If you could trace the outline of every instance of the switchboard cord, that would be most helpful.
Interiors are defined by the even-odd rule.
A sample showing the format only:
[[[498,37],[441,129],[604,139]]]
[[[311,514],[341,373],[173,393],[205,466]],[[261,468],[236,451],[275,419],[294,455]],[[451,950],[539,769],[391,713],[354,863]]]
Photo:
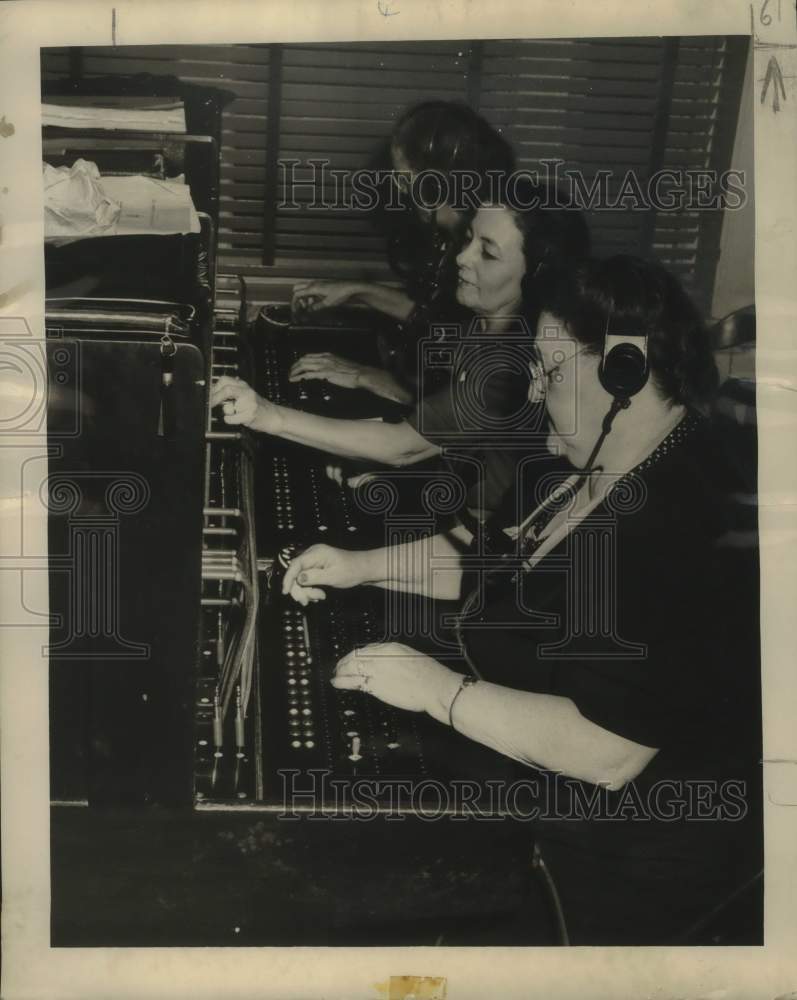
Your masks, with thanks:
[[[532,854],[532,868],[540,877],[549,899],[552,908],[559,940],[560,946],[570,946],[570,940],[563,908],[557,887],[540,851],[539,844],[535,841]]]
[[[250,700],[253,683],[255,644],[259,593],[254,515],[254,468],[248,454],[242,450],[239,465],[239,483],[243,526],[243,538],[238,560],[241,571],[241,584],[244,594],[244,619],[239,642],[229,650],[230,655],[226,657],[220,682],[222,712],[225,717],[232,702],[236,685],[240,684],[242,709],[245,715]]]

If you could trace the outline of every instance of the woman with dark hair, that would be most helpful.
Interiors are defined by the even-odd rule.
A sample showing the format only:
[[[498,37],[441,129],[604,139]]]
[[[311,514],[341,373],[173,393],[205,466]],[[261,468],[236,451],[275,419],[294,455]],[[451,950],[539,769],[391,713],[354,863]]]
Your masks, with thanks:
[[[388,371],[326,353],[307,355],[292,366],[292,381],[322,378],[340,386],[364,388],[390,399],[408,403],[414,398],[419,374],[415,369],[415,341],[428,333],[430,322],[467,323],[472,316],[457,304],[457,270],[455,260],[468,222],[491,183],[511,175],[515,166],[513,150],[488,122],[465,104],[445,101],[427,101],[409,108],[397,122],[385,149],[380,151],[373,164],[374,171],[385,176],[375,219],[387,238],[388,261],[404,287],[364,281],[314,280],[295,283],[292,306],[298,318],[307,319],[320,310],[351,304],[365,306],[398,322],[403,344],[395,340],[383,352]]]
[[[283,586],[301,604],[325,598],[324,588],[364,584],[445,599],[465,598],[460,619],[461,660],[455,670],[402,643],[383,643],[356,650],[338,662],[332,685],[362,691],[400,708],[426,712],[441,723],[517,762],[536,793],[535,847],[558,890],[562,934],[573,944],[691,944],[699,928],[755,880],[761,865],[757,567],[752,556],[724,545],[725,481],[703,409],[715,390],[717,377],[705,327],[680,285],[660,267],[626,256],[574,267],[542,289],[530,393],[546,405],[548,449],[563,458],[562,467],[526,486],[522,474],[502,509],[464,556],[465,529],[388,549],[350,552],[319,545],[293,558]],[[757,943],[761,930],[752,922],[743,943]]]
[[[423,395],[407,418],[398,423],[332,419],[279,406],[260,397],[243,381],[223,376],[212,388],[211,405],[223,404],[226,423],[239,424],[348,459],[397,467],[412,465],[441,455],[446,437],[457,434],[477,464],[489,464],[490,471],[480,478],[488,487],[482,491],[480,509],[493,509],[513,479],[514,459],[502,461],[493,448],[483,455],[482,435],[486,430],[526,424],[534,418],[527,401],[524,371],[527,365],[527,317],[536,316],[535,298],[547,268],[564,259],[575,259],[587,253],[588,235],[582,216],[571,210],[545,207],[544,191],[522,181],[497,191],[495,201],[482,205],[476,213],[457,261],[459,277],[457,298],[476,318],[464,337],[450,348],[454,359],[445,365],[450,373],[446,384],[436,392]],[[470,392],[468,386],[477,383],[478,391]]]

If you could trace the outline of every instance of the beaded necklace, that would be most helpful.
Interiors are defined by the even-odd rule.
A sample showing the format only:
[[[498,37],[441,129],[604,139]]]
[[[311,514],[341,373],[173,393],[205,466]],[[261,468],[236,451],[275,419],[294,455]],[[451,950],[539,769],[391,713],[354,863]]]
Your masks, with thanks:
[[[553,517],[579,490],[590,473],[581,473],[569,487],[557,486],[541,505],[536,516],[525,531],[519,560],[516,550],[513,556],[506,548],[507,536],[503,534],[503,543],[498,543],[495,534],[488,531],[482,536],[488,551],[508,559],[507,568],[517,567],[511,575],[490,569],[481,577],[481,581],[466,597],[456,621],[455,630],[463,657],[472,672],[477,678],[481,676],[469,652],[465,627],[469,620],[473,621],[478,607],[483,606],[480,620],[484,620],[484,588],[494,592],[518,584],[522,573],[531,570],[530,558],[546,538],[542,533]],[[607,492],[606,498],[632,477],[648,470],[691,436],[704,420],[699,413],[688,411],[650,454],[618,479]]]
[[[556,514],[565,508],[576,496],[591,474],[582,473],[572,483],[556,487],[540,506],[537,515],[522,533],[521,552],[526,561],[524,568],[529,569],[528,561],[548,536],[543,533]],[[617,490],[622,488],[627,481],[654,466],[673,450],[687,440],[704,419],[698,413],[687,411],[675,426],[648,456],[617,479],[608,490],[605,499]]]

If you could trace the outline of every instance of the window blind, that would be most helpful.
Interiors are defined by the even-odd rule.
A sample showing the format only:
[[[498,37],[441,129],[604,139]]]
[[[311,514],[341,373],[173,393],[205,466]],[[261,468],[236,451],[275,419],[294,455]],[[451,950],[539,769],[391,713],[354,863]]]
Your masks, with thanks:
[[[577,173],[586,192],[603,170],[611,172],[605,190],[611,205],[630,170],[643,188],[661,167],[677,170],[725,169],[729,165],[748,43],[747,37],[702,37],[458,41],[398,43],[118,47],[83,49],[80,70],[85,76],[130,72],[168,73],[192,82],[221,86],[237,94],[223,116],[219,250],[219,299],[234,302],[238,290],[233,274],[248,275],[255,287],[280,285],[307,274],[389,277],[382,240],[363,213],[345,208],[326,210],[308,206],[334,198],[333,170],[352,171],[366,166],[404,108],[423,99],[467,100],[514,144],[521,168],[536,169],[543,160],[560,162],[560,174]],[[625,251],[658,257],[684,280],[704,307],[709,303],[718,252],[720,211],[631,211],[626,206],[587,213],[597,254]],[[45,50],[43,72],[59,75],[77,71],[70,50]],[[285,173],[278,162],[295,161],[293,197],[301,210],[286,209]],[[315,174],[306,164],[310,158],[327,160],[328,168]]]

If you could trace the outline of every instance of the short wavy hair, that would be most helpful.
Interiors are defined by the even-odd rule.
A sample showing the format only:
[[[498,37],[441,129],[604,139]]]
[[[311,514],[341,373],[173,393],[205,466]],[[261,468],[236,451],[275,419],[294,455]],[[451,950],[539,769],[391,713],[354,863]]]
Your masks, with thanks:
[[[538,304],[541,311],[548,312],[565,323],[571,335],[593,353],[602,354],[606,332],[614,334],[647,334],[649,367],[654,383],[662,395],[673,402],[704,410],[716,394],[719,380],[708,330],[699,311],[677,279],[660,264],[629,255],[617,255],[603,260],[592,259],[561,268],[539,291]]]
[[[519,174],[494,186],[484,200],[484,205],[503,206],[510,211],[523,238],[523,251],[525,259],[525,272],[522,284],[522,296],[528,322],[535,326],[541,290],[549,284],[551,276],[587,258],[591,248],[590,232],[584,215],[579,209],[566,205],[554,188],[533,181],[528,177]]]

